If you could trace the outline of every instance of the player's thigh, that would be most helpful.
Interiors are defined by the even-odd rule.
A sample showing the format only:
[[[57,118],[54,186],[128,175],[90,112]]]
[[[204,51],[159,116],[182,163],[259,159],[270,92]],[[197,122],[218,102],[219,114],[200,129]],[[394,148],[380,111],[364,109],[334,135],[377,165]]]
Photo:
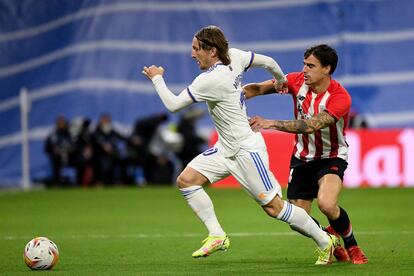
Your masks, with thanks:
[[[318,175],[317,173],[319,190],[318,195],[318,204],[324,203],[327,205],[336,205],[343,185],[343,179],[344,173],[347,167],[347,163],[345,160],[338,158],[333,158],[319,161],[318,170]]]
[[[255,152],[249,152],[241,150],[236,156],[234,161],[230,167],[230,172],[258,203],[263,206],[267,204],[277,195],[282,196],[281,188],[280,185],[269,168],[269,162],[268,155],[266,150]]]
[[[188,170],[192,170],[196,171],[200,174],[206,179],[207,179],[209,183],[213,183],[218,181],[228,176],[230,173],[226,165],[226,160],[216,148],[211,148],[202,153],[197,156],[189,163],[184,171],[188,169]]]
[[[342,181],[338,175],[332,174],[326,174],[318,180],[319,187],[318,196],[318,204],[321,205],[332,206],[337,205],[338,200],[341,192],[342,186]]]

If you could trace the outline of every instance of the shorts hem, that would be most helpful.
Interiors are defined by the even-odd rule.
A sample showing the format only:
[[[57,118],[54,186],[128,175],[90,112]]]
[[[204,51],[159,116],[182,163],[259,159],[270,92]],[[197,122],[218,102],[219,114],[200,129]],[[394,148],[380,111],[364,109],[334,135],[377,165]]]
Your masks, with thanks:
[[[278,192],[275,188],[274,194],[273,192],[269,197],[270,199],[266,201],[264,201],[256,199],[257,201],[260,205],[261,206],[263,206],[267,205],[270,201],[274,199],[276,195],[277,195],[282,198],[282,194],[280,189]]]
[[[214,182],[218,182],[216,181],[213,182],[211,178],[203,172],[202,172],[198,169],[191,166],[189,162],[189,164],[187,166],[193,169],[202,175],[208,180],[210,184],[213,184]]]

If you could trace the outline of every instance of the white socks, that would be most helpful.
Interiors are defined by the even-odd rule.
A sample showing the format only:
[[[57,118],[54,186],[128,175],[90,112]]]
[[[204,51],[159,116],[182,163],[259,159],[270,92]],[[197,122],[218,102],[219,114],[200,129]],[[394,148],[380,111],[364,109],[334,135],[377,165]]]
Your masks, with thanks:
[[[306,211],[284,200],[284,205],[281,211],[277,217],[278,219],[288,223],[292,228],[303,234],[312,238],[317,244],[319,248],[324,249],[329,245],[329,236],[321,229],[318,226],[310,216],[306,212]],[[204,224],[208,230],[210,236],[224,236],[225,234],[219,223],[215,214],[213,204],[210,198],[201,186],[190,186],[192,187],[180,188],[182,194],[194,212]]]
[[[180,188],[182,194],[196,215],[197,215],[207,228],[209,232],[209,235],[214,236],[224,236],[225,234],[218,221],[214,211],[214,207],[212,201],[208,195],[201,186],[190,186],[192,187]]]
[[[312,238],[317,244],[319,248],[324,249],[329,245],[329,236],[321,229],[318,226],[311,217],[307,214],[305,210],[290,203],[284,200],[284,205],[281,211],[277,217],[278,219],[288,223],[293,229],[307,236]]]

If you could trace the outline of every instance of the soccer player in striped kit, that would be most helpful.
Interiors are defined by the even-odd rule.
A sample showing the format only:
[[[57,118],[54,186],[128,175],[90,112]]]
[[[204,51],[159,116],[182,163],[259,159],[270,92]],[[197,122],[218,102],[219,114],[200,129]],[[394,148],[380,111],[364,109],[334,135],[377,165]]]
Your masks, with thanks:
[[[325,229],[330,233],[342,236],[346,250],[340,246],[336,248],[334,254],[339,261],[349,261],[355,264],[363,264],[368,262],[367,257],[357,244],[347,212],[338,205],[338,201],[343,182],[343,176],[347,166],[348,146],[345,139],[345,129],[347,125],[351,104],[351,98],[345,88],[331,77],[337,67],[338,57],[336,51],[328,45],[322,44],[307,49],[304,54],[304,64],[302,72],[292,73],[287,74],[288,84],[288,92],[293,96],[295,120],[271,120],[256,116],[250,119],[250,124],[253,130],[272,129],[291,133],[295,133],[295,144],[291,160],[291,168],[287,194],[290,202],[304,209],[310,214],[312,201],[316,198],[320,210],[328,218],[330,225]],[[259,95],[278,93],[274,87],[278,80],[270,80],[260,83],[253,83],[244,86],[246,99]]]
[[[253,132],[249,125],[241,82],[243,73],[251,67],[260,67],[269,71],[279,82],[274,85],[278,91],[286,89],[286,78],[277,63],[272,58],[262,55],[233,48],[229,49],[227,40],[221,30],[214,26],[208,26],[198,31],[193,38],[191,54],[203,72],[185,89],[178,95],[173,94],[168,88],[163,78],[164,69],[155,65],[144,67],[142,73],[150,79],[162,101],[169,111],[174,112],[179,110],[196,102],[206,102],[210,114],[212,118],[219,137],[216,145],[193,159],[181,173],[178,177],[177,184],[182,194],[194,212],[204,224],[209,233],[202,246],[191,255],[195,258],[206,257],[215,252],[228,249],[230,245],[229,238],[218,222],[211,199],[202,187],[205,184],[212,183],[224,178],[231,174],[236,178],[243,187],[262,207],[267,214],[272,217],[287,223],[292,227],[311,237],[316,242],[319,255],[315,264],[322,265],[331,264],[334,249],[339,241],[336,236],[322,231],[307,213],[302,209],[282,199],[281,187],[270,170],[268,156],[265,143],[261,134]]]

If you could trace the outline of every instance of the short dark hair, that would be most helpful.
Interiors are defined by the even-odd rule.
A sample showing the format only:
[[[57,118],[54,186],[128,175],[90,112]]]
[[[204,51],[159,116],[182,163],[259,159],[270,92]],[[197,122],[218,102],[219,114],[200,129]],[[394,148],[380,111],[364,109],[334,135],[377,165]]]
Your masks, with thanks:
[[[210,25],[199,30],[195,35],[200,43],[200,47],[205,50],[209,50],[213,48],[213,47],[217,49],[217,54],[219,58],[224,65],[229,65],[231,61],[228,50],[229,51],[228,42],[223,32],[220,28],[216,26]]]
[[[320,44],[311,47],[306,50],[304,54],[304,55],[305,60],[307,58],[311,55],[315,56],[319,61],[323,67],[330,65],[330,70],[329,74],[332,75],[336,69],[338,61],[338,56],[336,50],[329,46],[329,45],[324,44]]]

